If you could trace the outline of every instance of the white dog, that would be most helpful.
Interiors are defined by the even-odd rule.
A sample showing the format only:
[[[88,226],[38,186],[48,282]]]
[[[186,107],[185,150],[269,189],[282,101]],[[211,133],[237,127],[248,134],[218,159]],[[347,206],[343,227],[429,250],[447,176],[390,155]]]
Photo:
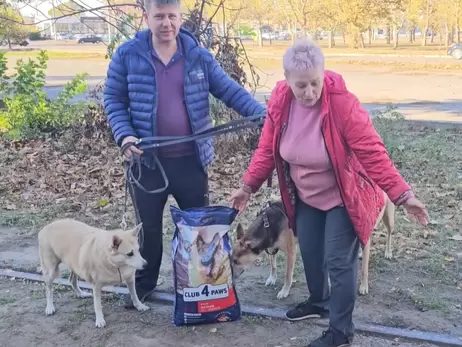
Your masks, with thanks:
[[[115,285],[125,282],[137,311],[147,311],[149,307],[141,303],[135,291],[135,270],[144,268],[147,263],[141,256],[139,251],[138,234],[141,229],[142,223],[128,231],[118,230],[108,231],[96,228],[72,219],[61,219],[47,225],[38,233],[39,251],[42,272],[45,278],[47,303],[45,312],[48,316],[55,312],[53,300],[53,282],[59,273],[59,264],[62,263],[66,265],[71,273],[69,279],[72,286],[78,297],[90,297],[90,293],[82,291],[77,284],[77,276],[91,284],[93,288],[93,297],[96,319],[95,323],[96,327],[104,327],[106,324],[102,310],[101,299],[102,287],[109,285]]]

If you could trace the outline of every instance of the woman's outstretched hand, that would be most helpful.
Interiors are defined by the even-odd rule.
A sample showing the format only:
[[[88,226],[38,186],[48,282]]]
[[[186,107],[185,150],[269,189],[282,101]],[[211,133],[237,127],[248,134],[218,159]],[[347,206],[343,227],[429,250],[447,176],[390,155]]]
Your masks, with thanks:
[[[239,214],[243,213],[244,212],[246,208],[251,195],[251,193],[244,188],[242,186],[241,188],[234,190],[229,199],[228,200],[232,208],[239,210]]]
[[[416,220],[416,221],[425,226],[429,223],[429,216],[426,208],[424,204],[414,197],[412,197],[407,200],[407,201],[403,203],[403,206],[407,213],[409,215]]]

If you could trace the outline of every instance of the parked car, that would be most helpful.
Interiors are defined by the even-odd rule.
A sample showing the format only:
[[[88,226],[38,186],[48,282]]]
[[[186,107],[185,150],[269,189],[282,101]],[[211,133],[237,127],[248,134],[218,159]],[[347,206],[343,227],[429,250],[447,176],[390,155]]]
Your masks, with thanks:
[[[462,58],[462,43],[456,43],[454,44],[448,48],[448,55],[451,55],[454,59],[459,60],[461,60]]]
[[[103,43],[103,42],[102,38],[96,35],[87,35],[85,36],[80,38],[77,42],[78,44],[89,43]]]

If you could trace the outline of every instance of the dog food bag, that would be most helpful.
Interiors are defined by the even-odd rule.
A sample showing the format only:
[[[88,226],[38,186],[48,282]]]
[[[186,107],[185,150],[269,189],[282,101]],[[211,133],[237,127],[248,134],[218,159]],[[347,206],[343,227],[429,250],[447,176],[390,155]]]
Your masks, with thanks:
[[[236,293],[231,264],[231,244],[228,234],[230,227],[237,215],[237,210],[222,206],[211,206],[182,210],[170,205],[170,211],[176,228],[173,239],[172,251],[175,297],[173,322],[175,326],[234,321],[240,319],[241,315],[240,303]]]

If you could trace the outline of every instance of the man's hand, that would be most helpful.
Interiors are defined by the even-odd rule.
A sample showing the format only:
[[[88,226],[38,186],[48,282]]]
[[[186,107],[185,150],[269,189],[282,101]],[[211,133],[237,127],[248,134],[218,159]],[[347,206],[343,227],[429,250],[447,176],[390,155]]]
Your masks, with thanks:
[[[143,151],[137,148],[137,147],[133,145],[129,147],[124,151],[124,158],[126,161],[130,161],[131,159],[133,154],[136,154],[141,156],[143,153]],[[126,136],[122,142],[122,146],[127,143],[131,142],[135,143],[138,139],[136,137],[132,136],[128,136],[127,138]]]

